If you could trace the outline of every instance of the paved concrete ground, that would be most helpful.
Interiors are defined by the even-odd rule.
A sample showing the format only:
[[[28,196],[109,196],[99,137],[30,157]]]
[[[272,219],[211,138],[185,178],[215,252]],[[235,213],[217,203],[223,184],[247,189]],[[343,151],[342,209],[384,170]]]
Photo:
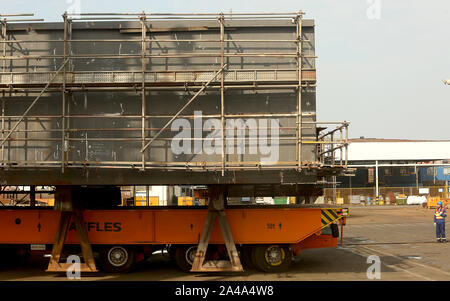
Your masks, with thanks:
[[[150,260],[140,264],[133,273],[117,275],[111,274],[99,274],[81,277],[85,280],[170,280],[174,281],[187,280],[294,280],[368,280],[366,273],[367,269],[371,264],[367,264],[367,257],[371,255],[378,255],[381,261],[381,280],[450,280],[450,244],[441,244],[435,243],[435,231],[432,219],[433,211],[414,206],[386,206],[384,207],[350,207],[351,216],[344,230],[344,245],[336,248],[313,250],[305,250],[293,263],[289,270],[285,273],[275,274],[267,274],[256,271],[248,271],[238,274],[188,274],[180,272],[166,257],[160,254],[155,256]],[[66,280],[65,275],[48,274],[44,272],[46,262],[42,260],[34,260],[33,262],[19,265],[16,264],[0,270],[0,280]]]

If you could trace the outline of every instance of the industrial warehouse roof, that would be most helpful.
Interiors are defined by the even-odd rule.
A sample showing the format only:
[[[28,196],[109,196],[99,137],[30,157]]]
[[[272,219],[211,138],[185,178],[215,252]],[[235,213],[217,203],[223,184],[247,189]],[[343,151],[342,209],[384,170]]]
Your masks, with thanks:
[[[369,139],[363,138],[361,139],[351,139],[348,149],[348,160],[351,161],[386,160],[410,160],[414,161],[419,160],[443,160],[450,159],[450,140],[416,140],[394,139]]]

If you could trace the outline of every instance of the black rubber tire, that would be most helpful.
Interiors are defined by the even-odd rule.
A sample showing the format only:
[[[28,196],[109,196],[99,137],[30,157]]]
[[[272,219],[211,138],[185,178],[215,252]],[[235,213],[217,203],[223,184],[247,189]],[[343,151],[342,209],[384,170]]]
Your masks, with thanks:
[[[11,258],[11,253],[13,252],[8,252],[8,250],[2,246],[0,248],[0,268],[2,268],[8,266],[8,262],[9,264],[10,262],[9,258]]]
[[[332,232],[332,236],[335,238],[338,238],[339,236],[339,228],[337,224],[331,224],[330,227]]]
[[[174,263],[175,259],[175,255],[176,247],[172,245],[168,247],[167,250],[168,256],[169,254],[170,261],[173,261]]]
[[[292,259],[292,252],[290,251],[288,246],[284,245],[257,245],[252,250],[252,259],[254,263],[257,268],[264,272],[282,272],[286,270],[290,266]],[[273,249],[280,254],[278,262],[273,262],[271,263],[268,259],[268,252]]]
[[[253,270],[257,268],[254,263],[252,259],[252,250],[253,246],[246,245],[241,248],[240,256],[241,254],[241,262],[245,269],[249,270]]]
[[[189,260],[188,258],[189,254],[186,253],[191,252],[193,252],[198,247],[195,245],[191,246],[179,246],[175,247],[174,258],[176,264],[181,271],[186,272],[190,272],[192,265],[193,261]]]
[[[136,254],[135,250],[131,247],[125,246],[110,246],[106,247],[102,247],[99,251],[99,264],[102,271],[113,273],[123,273],[130,272],[134,267],[136,263]],[[124,256],[119,262],[113,262],[113,258],[114,252]]]

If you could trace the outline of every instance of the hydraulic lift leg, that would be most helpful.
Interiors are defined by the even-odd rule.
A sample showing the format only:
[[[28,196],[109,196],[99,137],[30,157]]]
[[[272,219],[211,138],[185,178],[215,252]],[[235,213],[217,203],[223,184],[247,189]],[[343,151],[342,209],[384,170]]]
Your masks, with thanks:
[[[93,254],[84,222],[82,212],[82,208],[77,207],[76,200],[72,200],[70,187],[57,187],[55,198],[55,210],[61,211],[60,219],[52,251],[52,253],[48,267],[46,271],[49,272],[64,272],[73,265],[70,263],[60,263],[61,256],[63,248],[72,217],[74,221],[84,259],[84,263],[80,263],[80,272],[97,272]]]
[[[229,225],[225,212],[225,199],[223,186],[219,185],[210,186],[210,192],[211,194],[207,217],[194,260],[191,271],[194,272],[227,272],[232,271],[239,272],[243,271],[239,256],[234,241]],[[210,238],[216,219],[217,219],[223,236],[230,261],[209,261],[205,262],[205,257]]]

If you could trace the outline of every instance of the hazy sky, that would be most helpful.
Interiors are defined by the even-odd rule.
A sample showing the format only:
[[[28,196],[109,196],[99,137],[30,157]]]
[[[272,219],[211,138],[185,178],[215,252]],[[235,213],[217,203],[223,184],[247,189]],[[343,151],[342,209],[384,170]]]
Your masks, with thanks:
[[[258,0],[254,1],[236,0],[217,1],[211,0],[160,0],[154,1],[132,0],[123,1],[79,0],[81,12],[180,12],[232,12],[293,12],[301,9],[306,12],[305,18],[316,19],[316,43],[318,87],[317,99],[318,121],[337,121],[346,120],[351,122],[350,137],[408,138],[427,139],[450,139],[450,86],[444,86],[441,80],[450,77],[450,0],[350,0],[346,1],[326,0]],[[74,0],[42,0],[36,1],[14,0],[2,0],[0,13],[34,13],[47,21],[62,21],[61,15]]]

